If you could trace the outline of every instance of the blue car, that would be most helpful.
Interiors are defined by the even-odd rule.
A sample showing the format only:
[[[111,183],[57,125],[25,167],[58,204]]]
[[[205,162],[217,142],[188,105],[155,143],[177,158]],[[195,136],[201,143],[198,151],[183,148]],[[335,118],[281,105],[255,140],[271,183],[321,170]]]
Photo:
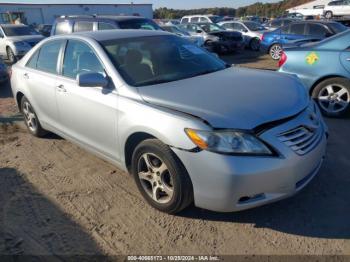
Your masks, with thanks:
[[[341,33],[317,43],[309,43],[296,48],[286,48],[283,52],[279,63],[281,72],[297,75],[301,80],[308,90],[310,95],[317,101],[322,111],[326,116],[335,117],[343,116],[349,111],[350,105],[350,30]]]
[[[338,22],[326,21],[318,21],[314,20],[312,21],[296,21],[291,23],[276,30],[269,32],[265,32],[261,40],[261,49],[265,52],[269,54],[275,60],[279,60],[283,49],[282,46],[298,40],[316,39],[323,40],[323,39],[344,31],[348,28]]]

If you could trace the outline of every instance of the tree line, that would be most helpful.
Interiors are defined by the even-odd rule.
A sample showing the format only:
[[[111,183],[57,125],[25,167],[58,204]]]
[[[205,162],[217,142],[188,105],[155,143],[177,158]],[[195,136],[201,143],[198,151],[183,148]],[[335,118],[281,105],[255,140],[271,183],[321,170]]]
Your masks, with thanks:
[[[258,2],[254,4],[247,6],[237,8],[231,8],[227,7],[223,8],[209,8],[182,10],[177,9],[159,8],[155,10],[154,15],[155,19],[178,19],[182,17],[187,15],[202,14],[210,14],[222,16],[227,16],[242,17],[251,15],[255,15],[263,17],[276,17],[282,15],[287,9],[312,1],[310,0],[285,0],[275,3],[264,3]]]

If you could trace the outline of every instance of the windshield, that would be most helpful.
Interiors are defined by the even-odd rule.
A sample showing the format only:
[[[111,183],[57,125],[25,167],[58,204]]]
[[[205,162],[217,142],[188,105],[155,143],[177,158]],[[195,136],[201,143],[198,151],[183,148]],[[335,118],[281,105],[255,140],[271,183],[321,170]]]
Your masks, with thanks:
[[[135,29],[154,30],[162,30],[156,23],[150,20],[146,19],[129,19],[131,20],[119,21],[118,23],[120,28],[123,29]]]
[[[214,23],[218,23],[222,21],[222,18],[219,16],[209,16],[209,19]]]
[[[4,25],[3,30],[6,36],[10,37],[13,36],[20,36],[35,35],[39,35],[39,33],[33,29],[29,27],[25,26],[11,26],[7,27],[5,26]]]
[[[199,26],[207,33],[215,32],[220,31],[224,31],[226,30],[222,27],[215,24],[211,24],[207,23],[209,24],[200,24]]]
[[[329,26],[332,30],[333,31],[337,34],[347,30],[350,29],[342,24],[338,23],[330,23]]]
[[[164,30],[169,32],[181,35],[191,36],[190,35],[188,32],[182,30],[175,26],[165,26],[161,28],[165,29]]]
[[[206,74],[225,69],[227,65],[223,61],[203,49],[180,37],[167,35],[161,36],[141,37],[135,38],[111,40],[101,42],[101,44],[109,56],[111,60],[123,78],[129,85],[138,87],[163,83],[170,82]]]
[[[261,24],[254,22],[245,22],[245,24],[244,22],[245,26],[247,26],[250,31],[260,31],[265,29]]]

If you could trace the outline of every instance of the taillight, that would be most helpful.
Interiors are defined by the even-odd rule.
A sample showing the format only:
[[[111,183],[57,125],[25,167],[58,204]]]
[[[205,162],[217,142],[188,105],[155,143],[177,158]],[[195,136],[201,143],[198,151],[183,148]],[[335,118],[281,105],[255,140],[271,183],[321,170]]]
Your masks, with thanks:
[[[282,52],[281,57],[278,63],[278,66],[281,67],[286,63],[287,59],[287,54],[286,56],[285,52]]]
[[[265,34],[263,34],[260,36],[260,40],[263,41],[265,37]]]

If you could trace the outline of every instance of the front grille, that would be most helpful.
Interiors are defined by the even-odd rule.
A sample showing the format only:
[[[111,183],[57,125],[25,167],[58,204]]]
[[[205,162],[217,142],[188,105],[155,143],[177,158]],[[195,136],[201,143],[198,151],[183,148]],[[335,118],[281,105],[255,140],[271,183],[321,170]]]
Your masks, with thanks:
[[[317,128],[309,128],[305,126],[301,126],[286,132],[279,135],[278,139],[289,147],[299,155],[304,155],[313,150],[317,146],[319,142],[322,138],[323,132],[323,128],[321,123]]]

